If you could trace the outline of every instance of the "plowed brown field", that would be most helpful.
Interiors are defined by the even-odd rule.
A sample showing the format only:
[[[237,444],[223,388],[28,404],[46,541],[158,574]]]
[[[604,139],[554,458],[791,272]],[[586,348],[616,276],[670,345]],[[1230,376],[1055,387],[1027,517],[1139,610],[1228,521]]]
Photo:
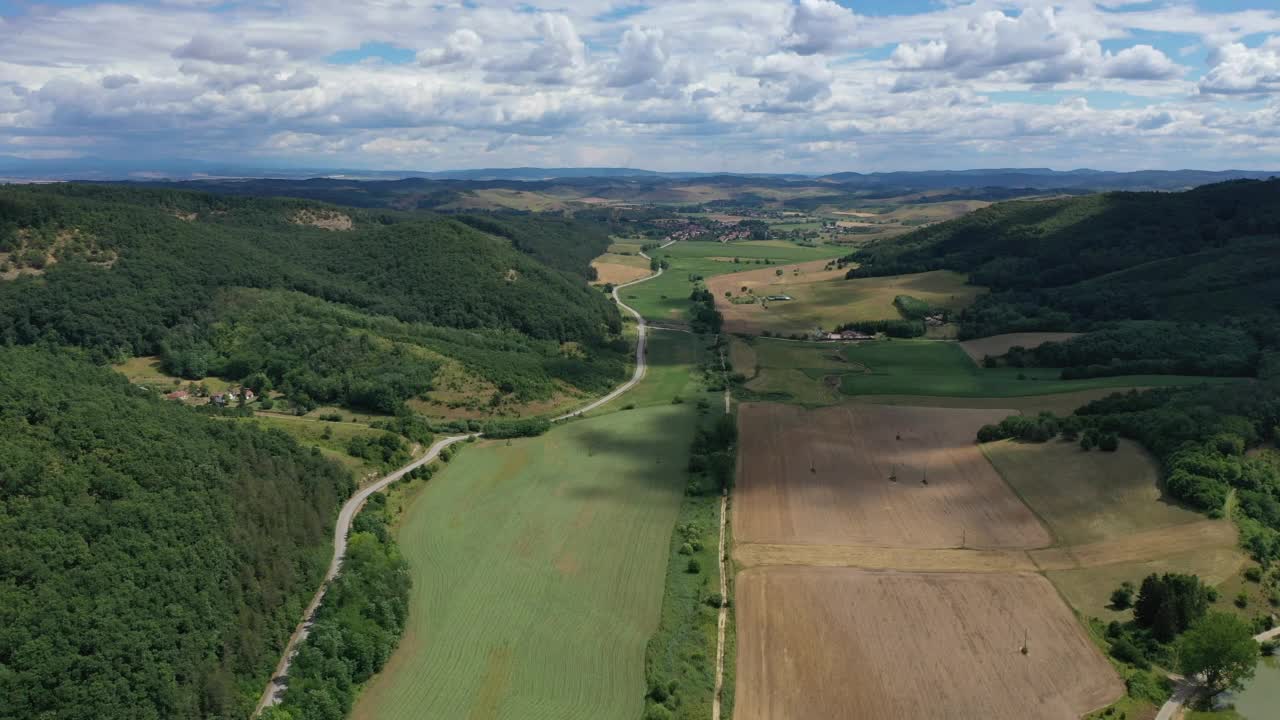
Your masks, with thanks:
[[[1082,633],[1077,621],[1045,578],[1029,574],[906,574],[870,572],[844,568],[770,567],[744,571],[737,577],[736,596],[739,629],[735,720],[796,720],[854,718],[909,720],[932,718],[988,720],[1073,720],[1116,699],[1125,689],[1110,665]],[[1028,653],[1021,652],[1025,632]]]
[[[850,545],[906,548],[1036,548],[1051,543],[1050,534],[996,473],[973,442],[978,427],[1007,417],[1010,411],[863,405],[848,405],[808,411],[788,405],[751,403],[739,406],[741,445],[733,521],[736,541],[744,543]]]

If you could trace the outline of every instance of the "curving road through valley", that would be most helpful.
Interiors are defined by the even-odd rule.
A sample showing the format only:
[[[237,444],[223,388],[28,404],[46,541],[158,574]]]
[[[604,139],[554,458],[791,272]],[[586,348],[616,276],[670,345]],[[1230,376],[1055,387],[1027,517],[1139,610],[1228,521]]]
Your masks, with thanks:
[[[252,715],[257,717],[265,708],[278,703],[287,688],[288,672],[296,652],[308,635],[316,612],[331,581],[337,576],[346,553],[347,540],[352,522],[369,497],[404,477],[409,472],[436,459],[444,448],[481,434],[476,433],[445,437],[432,444],[423,456],[361,489],[346,502],[340,511],[334,530],[334,553],[321,585],[304,611],[302,620],[291,635],[273,674]],[[655,274],[616,286],[611,294],[618,306],[637,320],[637,339],[634,371],[631,378],[606,395],[572,412],[553,418],[553,423],[581,416],[604,405],[629,391],[643,379],[646,371],[646,321],[637,311],[623,303],[618,293],[620,289],[648,281],[660,276],[664,271],[659,267]],[[659,249],[669,247],[675,240],[662,244]],[[646,253],[640,251],[640,256],[651,259]]]

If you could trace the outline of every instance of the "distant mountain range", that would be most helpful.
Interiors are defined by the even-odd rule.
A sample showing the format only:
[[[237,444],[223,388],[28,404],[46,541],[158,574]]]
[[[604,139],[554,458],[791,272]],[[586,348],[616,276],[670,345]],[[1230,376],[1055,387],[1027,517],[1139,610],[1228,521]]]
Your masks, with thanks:
[[[933,190],[951,188],[1024,188],[1042,190],[1181,190],[1234,179],[1264,179],[1280,175],[1280,171],[1219,170],[1147,170],[1120,172],[1083,169],[1060,171],[1044,168],[1014,168],[856,173],[848,172],[820,175],[706,172],[663,172],[630,168],[602,167],[555,168],[518,167],[436,171],[376,170],[307,167],[259,167],[177,159],[149,162],[125,162],[92,158],[65,160],[30,160],[0,155],[0,183],[46,180],[128,180],[143,181],[266,178],[289,180],[324,178],[347,180],[383,180],[416,179],[484,182],[544,182],[553,180],[622,179],[658,182],[702,179],[731,184],[731,178],[783,183],[818,183],[835,185],[847,190],[888,188],[918,190]]]

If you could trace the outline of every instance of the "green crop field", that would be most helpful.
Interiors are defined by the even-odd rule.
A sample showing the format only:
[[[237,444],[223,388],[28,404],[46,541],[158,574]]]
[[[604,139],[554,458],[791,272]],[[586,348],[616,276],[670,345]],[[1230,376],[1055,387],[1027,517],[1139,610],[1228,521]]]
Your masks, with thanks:
[[[926,340],[888,340],[847,346],[841,353],[848,361],[866,366],[867,372],[844,374],[839,388],[847,395],[882,394],[993,397],[1007,397],[1062,393],[1097,388],[1151,387],[1219,382],[1239,382],[1239,379],[1168,375],[1132,375],[1074,380],[1060,380],[1060,370],[1052,368],[1004,368],[986,369],[976,367],[957,343]]]
[[[767,259],[778,265],[833,258],[847,254],[848,249],[836,246],[823,246],[812,248],[795,245],[781,246],[756,242],[747,243],[691,242],[681,241],[662,250],[655,250],[650,253],[653,257],[664,258],[671,264],[663,275],[653,280],[624,289],[620,293],[624,301],[648,319],[684,321],[689,304],[689,296],[696,284],[689,279],[689,275],[699,275],[705,278],[728,273],[763,268],[755,261]]]
[[[484,442],[467,447],[424,487],[408,507],[397,538],[413,574],[411,609],[405,637],[382,673],[374,677],[356,704],[354,719],[481,718],[636,720],[643,710],[645,646],[659,621],[671,534],[686,482],[685,466],[696,415],[693,404],[664,405],[625,411],[569,423],[537,438]]]
[[[627,406],[646,407],[657,405],[670,405],[677,396],[687,403],[704,397],[716,402],[720,397],[713,393],[707,393],[695,374],[698,365],[710,356],[705,348],[709,341],[704,337],[680,331],[650,329],[647,336],[647,368],[644,380],[624,395],[590,414],[593,416],[618,411]]]
[[[1161,375],[1122,376],[1066,381],[1060,380],[1058,369],[977,368],[956,342],[924,340],[889,340],[848,345],[753,337],[749,345],[755,365],[734,367],[748,379],[744,386],[750,398],[823,406],[855,396],[892,396],[891,401],[901,400],[903,404],[931,404],[927,397],[987,399],[981,404],[965,403],[965,407],[1003,407],[997,399],[1047,395],[1062,395],[1068,403],[1045,403],[1045,408],[1066,412],[1101,395],[1084,391],[1115,390],[1213,382],[1240,382],[1240,379]],[[1010,409],[1023,410],[1023,404],[1010,404]],[[747,343],[736,338],[733,343]]]

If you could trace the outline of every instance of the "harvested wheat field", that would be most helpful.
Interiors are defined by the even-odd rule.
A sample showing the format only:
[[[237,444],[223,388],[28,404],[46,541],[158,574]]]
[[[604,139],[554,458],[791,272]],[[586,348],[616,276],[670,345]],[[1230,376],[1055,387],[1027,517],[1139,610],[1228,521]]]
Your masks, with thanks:
[[[596,284],[611,283],[615,285],[627,283],[652,274],[649,264],[649,260],[643,257],[609,254],[605,254],[592,261],[591,266],[597,271]]]
[[[973,441],[978,427],[1008,417],[1009,411],[865,405],[847,405],[808,411],[789,405],[748,403],[740,406],[739,421],[741,439],[733,522],[737,543],[855,545],[908,548],[1033,548],[1049,545],[1050,534],[1001,479]]]
[[[915,574],[870,572],[843,568],[770,567],[743,571],[737,581],[738,654],[735,720],[799,720],[841,718],[1020,720],[1073,720],[1118,698],[1125,688],[1110,665],[1085,636],[1076,619],[1044,578],[1031,574]],[[1025,634],[1028,653],[1021,652]]]
[[[960,343],[965,352],[977,363],[981,364],[985,356],[998,357],[1004,355],[1013,347],[1019,346],[1030,350],[1048,342],[1062,342],[1077,337],[1081,333],[1057,332],[1026,332],[1004,334],[964,341]]]

